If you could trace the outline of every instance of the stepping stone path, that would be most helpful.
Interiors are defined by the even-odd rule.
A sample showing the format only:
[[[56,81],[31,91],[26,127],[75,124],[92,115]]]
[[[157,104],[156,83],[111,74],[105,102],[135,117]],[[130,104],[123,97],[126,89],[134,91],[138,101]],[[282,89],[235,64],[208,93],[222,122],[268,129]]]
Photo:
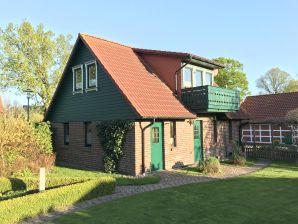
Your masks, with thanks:
[[[265,167],[271,163],[267,160],[258,161],[255,165],[248,167],[239,167],[235,166],[223,165],[225,170],[224,174],[212,175],[188,175],[181,173],[173,171],[160,171],[155,173],[161,177],[160,183],[155,184],[132,186],[117,186],[114,194],[104,196],[79,203],[72,206],[62,211],[57,211],[40,216],[36,218],[27,220],[22,222],[22,224],[41,223],[47,222],[73,212],[90,207],[108,202],[117,199],[145,192],[153,191],[155,190],[174,187],[194,183],[198,183],[211,181],[223,179],[231,178],[250,173],[261,169]]]

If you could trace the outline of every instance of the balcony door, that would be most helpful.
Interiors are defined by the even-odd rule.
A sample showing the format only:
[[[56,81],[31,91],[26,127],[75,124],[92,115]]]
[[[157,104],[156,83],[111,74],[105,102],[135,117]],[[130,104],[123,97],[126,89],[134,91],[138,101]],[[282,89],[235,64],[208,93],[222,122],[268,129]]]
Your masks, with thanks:
[[[197,120],[194,123],[194,161],[196,162],[200,160],[202,160],[202,154],[201,133],[201,121]]]

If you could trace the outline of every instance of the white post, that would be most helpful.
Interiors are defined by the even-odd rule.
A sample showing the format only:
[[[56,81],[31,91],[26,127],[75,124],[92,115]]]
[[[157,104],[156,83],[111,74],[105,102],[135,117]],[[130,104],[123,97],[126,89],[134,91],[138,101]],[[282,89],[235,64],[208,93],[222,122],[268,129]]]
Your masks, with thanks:
[[[45,173],[45,168],[43,167],[40,168],[39,177],[39,190],[40,192],[45,191],[45,184],[46,180]]]

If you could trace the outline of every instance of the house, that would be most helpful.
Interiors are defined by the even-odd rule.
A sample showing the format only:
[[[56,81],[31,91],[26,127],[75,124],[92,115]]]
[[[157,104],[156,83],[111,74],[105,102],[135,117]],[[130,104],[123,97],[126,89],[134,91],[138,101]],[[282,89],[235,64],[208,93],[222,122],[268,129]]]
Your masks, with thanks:
[[[125,144],[124,154],[120,163],[120,172],[127,174],[136,175],[153,170],[164,169],[168,170],[178,166],[192,164],[212,154],[217,155],[226,155],[230,149],[233,141],[239,139],[239,129],[240,121],[236,119],[230,120],[225,113],[239,110],[239,91],[216,87],[214,77],[223,66],[211,60],[188,53],[170,52],[135,48],[86,34],[79,34],[61,79],[45,117],[46,120],[51,122],[54,130],[54,146],[57,156],[57,162],[70,166],[92,169],[103,169],[103,150],[97,135],[96,122],[106,120],[127,120],[134,123],[133,128],[128,134]]]
[[[241,132],[241,141],[245,143],[270,144],[274,143],[283,144],[298,144],[298,126],[297,120],[289,118],[288,113],[298,108],[298,92],[293,92],[291,93],[286,93],[251,96],[247,97],[243,103],[242,103],[239,111],[235,113],[227,113],[227,116],[231,119],[242,119]]]

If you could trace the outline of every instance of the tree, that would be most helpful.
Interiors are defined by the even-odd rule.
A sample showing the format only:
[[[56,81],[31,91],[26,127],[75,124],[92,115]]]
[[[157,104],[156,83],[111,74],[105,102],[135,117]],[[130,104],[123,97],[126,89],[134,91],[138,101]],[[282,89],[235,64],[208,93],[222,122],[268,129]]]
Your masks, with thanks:
[[[224,68],[219,70],[218,74],[215,77],[215,82],[221,87],[240,90],[240,94],[241,98],[245,97],[248,93],[248,81],[246,77],[246,75],[243,71],[243,64],[242,64],[238,61],[234,59],[219,57],[220,58],[216,58],[213,60],[224,65],[226,67]]]
[[[298,80],[297,80],[291,79],[293,80],[290,80],[288,85],[285,89],[284,92],[298,92]]]
[[[57,36],[51,31],[45,31],[44,26],[40,23],[35,29],[29,22],[25,21],[19,25],[15,25],[11,23],[4,29],[0,28],[0,85],[1,89],[16,89],[18,93],[22,93],[25,89],[31,89],[37,101],[42,107],[45,112],[48,107],[54,91],[61,76],[64,67],[68,59],[70,51],[72,47],[70,43],[71,39],[71,35],[61,35]]]
[[[264,75],[259,78],[256,82],[256,86],[260,89],[265,91],[265,93],[274,93],[272,94],[280,93],[284,92],[286,87],[289,85],[290,79],[290,75],[286,72],[278,68],[272,68]]]

